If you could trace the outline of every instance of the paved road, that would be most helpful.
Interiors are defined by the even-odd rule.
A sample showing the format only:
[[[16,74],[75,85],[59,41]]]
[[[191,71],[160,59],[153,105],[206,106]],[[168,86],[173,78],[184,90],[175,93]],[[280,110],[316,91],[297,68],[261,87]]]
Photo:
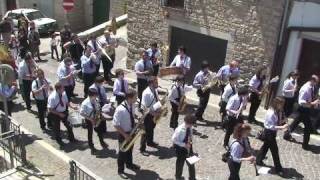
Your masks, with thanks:
[[[198,179],[208,179],[212,180],[221,179],[226,179],[229,173],[227,165],[221,161],[221,155],[224,151],[222,144],[224,133],[221,129],[215,129],[220,118],[216,107],[208,107],[205,116],[206,121],[199,123],[197,127],[194,142],[194,150],[198,152],[202,159],[196,165],[196,170]],[[156,128],[155,133],[155,139],[160,145],[159,149],[150,148],[146,149],[151,153],[148,157],[142,156],[138,151],[138,144],[134,149],[134,162],[142,166],[142,170],[137,172],[127,171],[131,179],[143,179],[147,180],[160,179],[172,179],[174,176],[175,162],[174,151],[170,148],[172,144],[170,139],[173,132],[169,127],[169,116],[163,118]],[[94,135],[94,141],[97,148],[100,149],[98,155],[92,156],[88,147],[86,137],[87,133],[85,129],[79,128],[74,128],[75,137],[81,141],[77,144],[68,144],[63,151],[68,156],[80,162],[103,179],[119,179],[117,176],[117,168],[116,161],[118,144],[116,137],[116,133],[110,121],[107,122],[108,129],[108,133],[105,139],[109,146],[107,150],[102,150],[98,142],[98,138]],[[293,179],[319,179],[320,175],[320,147],[320,142],[313,139],[311,141],[312,147],[312,151],[302,151],[300,143],[290,143],[279,138],[278,140],[281,162],[287,173],[286,178]],[[34,103],[33,107],[34,113],[29,113],[25,111],[24,104],[20,97],[15,102],[17,105],[13,117],[17,120],[27,129],[37,136],[56,148],[59,148],[50,136],[51,132],[44,133],[40,130],[38,121],[36,117],[36,107]],[[282,179],[274,175],[267,175],[255,177],[253,166],[243,162],[241,170],[241,175],[242,179]],[[40,67],[44,69],[49,79],[56,81],[56,68],[58,64],[55,60],[51,60],[49,53],[43,57],[49,61],[40,64]],[[125,48],[118,51],[121,56],[117,56],[117,61],[116,66],[124,68]],[[254,138],[251,138],[252,146],[257,149],[263,144]],[[82,98],[83,87],[81,83],[77,83],[76,91]],[[43,39],[42,44],[41,51],[45,53],[48,46],[46,46],[48,39]],[[273,166],[271,155],[268,153],[269,158],[265,161],[267,165]],[[51,163],[47,157],[32,157],[41,160]],[[253,135],[261,128],[255,125],[253,129]],[[191,104],[188,108],[189,111],[194,111],[195,104]],[[109,96],[111,91],[111,86],[106,86]],[[297,135],[297,141],[301,142],[302,138]],[[184,176],[188,178],[186,169],[184,169]],[[178,120],[182,122],[183,116]],[[283,133],[279,133],[280,138]]]

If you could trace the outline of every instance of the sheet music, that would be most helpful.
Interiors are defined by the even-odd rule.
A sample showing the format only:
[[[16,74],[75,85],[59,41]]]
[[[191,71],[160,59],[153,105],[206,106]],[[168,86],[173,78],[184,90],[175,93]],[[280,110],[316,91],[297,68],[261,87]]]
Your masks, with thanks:
[[[197,156],[193,155],[195,156],[190,157],[186,159],[188,163],[193,164],[194,164],[200,160],[201,158]]]

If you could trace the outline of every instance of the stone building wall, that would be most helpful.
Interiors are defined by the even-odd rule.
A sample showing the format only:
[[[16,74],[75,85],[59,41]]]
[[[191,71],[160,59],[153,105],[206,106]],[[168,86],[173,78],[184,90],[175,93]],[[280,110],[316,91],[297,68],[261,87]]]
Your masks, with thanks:
[[[128,9],[128,35],[129,41],[128,64],[130,68],[138,58],[138,49],[142,47],[147,47],[151,41],[156,41],[166,45],[170,45],[170,28],[171,22],[178,22],[183,23],[183,26],[189,26],[198,27],[198,29],[204,29],[209,32],[217,32],[210,35],[215,37],[215,34],[222,34],[229,37],[228,41],[228,45],[225,63],[232,59],[239,59],[241,62],[241,68],[244,79],[248,80],[252,75],[258,65],[271,65],[274,54],[281,23],[282,15],[284,7],[284,0],[191,0],[185,0],[187,10],[167,8],[162,8],[158,0],[137,0],[129,2]]]
[[[126,13],[125,10],[125,5],[126,1],[129,1],[127,0],[110,0],[110,20],[113,17],[118,17]]]

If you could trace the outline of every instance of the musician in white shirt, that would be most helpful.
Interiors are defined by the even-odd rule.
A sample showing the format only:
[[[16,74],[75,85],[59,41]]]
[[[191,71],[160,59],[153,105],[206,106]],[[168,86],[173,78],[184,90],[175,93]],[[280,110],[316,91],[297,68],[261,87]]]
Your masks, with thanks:
[[[143,91],[142,98],[142,104],[143,109],[148,109],[150,110],[145,119],[144,120],[144,124],[146,133],[142,135],[141,140],[140,152],[144,155],[146,155],[146,145],[150,146],[151,147],[156,147],[159,145],[158,144],[154,142],[154,129],[156,125],[154,121],[154,117],[159,114],[159,113],[158,109],[154,109],[154,104],[156,104],[159,100],[159,96],[157,90],[158,86],[158,82],[156,77],[154,77],[148,80],[148,82],[149,86]]]
[[[172,87],[171,91],[169,95],[169,99],[172,107],[172,112],[170,120],[170,128],[176,129],[178,125],[179,112],[178,109],[182,104],[180,104],[181,98],[185,95],[184,86],[184,77],[182,76],[178,76],[175,81],[175,82]]]
[[[113,93],[116,97],[117,104],[119,105],[125,100],[126,94],[128,90],[128,82],[124,77],[124,71],[121,69],[117,69],[115,73],[117,78],[114,83],[113,89]]]
[[[223,121],[224,118],[227,114],[226,110],[226,106],[230,98],[237,93],[237,83],[238,75],[235,75],[233,74],[229,76],[229,82],[225,87],[223,93],[221,97],[220,108],[220,113]]]
[[[96,66],[96,73],[97,73],[96,75],[100,74],[99,73],[101,58],[101,48],[102,48],[99,42],[98,40],[97,42],[97,37],[93,35],[89,37],[89,42],[88,40],[87,46],[90,46],[92,51],[92,53],[94,53],[97,59]]]
[[[294,72],[290,72],[287,78],[284,82],[284,84],[282,90],[282,95],[284,96],[285,100],[284,108],[284,112],[287,118],[288,117],[291,115],[291,114],[293,110],[293,106],[296,98],[295,97],[295,93],[297,92],[298,88],[297,80],[298,80],[299,75],[298,71],[292,71]]]
[[[75,69],[72,65],[72,59],[69,57],[65,58],[64,59],[60,64],[57,70],[57,74],[59,81],[64,87],[65,91],[69,101],[72,99],[70,98],[77,95],[75,93],[74,95],[75,81],[74,77],[75,75]]]
[[[46,130],[45,116],[47,111],[47,102],[49,94],[53,91],[53,88],[50,81],[45,77],[44,72],[42,69],[37,69],[36,71],[37,79],[34,80],[32,84],[32,92],[34,96],[36,103],[38,111],[38,115],[41,129],[44,130]],[[52,126],[51,122],[48,121],[48,127],[51,128]]]
[[[185,75],[189,72],[189,71],[191,67],[191,59],[188,55],[187,57],[186,50],[186,48],[182,46],[180,47],[179,47],[178,51],[178,55],[176,55],[174,59],[169,66],[174,67],[174,66],[182,68],[184,76]]]
[[[150,48],[147,51],[149,54],[150,59],[153,65],[153,76],[157,76],[159,71],[159,68],[162,62],[160,61],[161,59],[161,52],[159,48],[158,49],[158,45],[155,41],[154,43],[152,43]]]

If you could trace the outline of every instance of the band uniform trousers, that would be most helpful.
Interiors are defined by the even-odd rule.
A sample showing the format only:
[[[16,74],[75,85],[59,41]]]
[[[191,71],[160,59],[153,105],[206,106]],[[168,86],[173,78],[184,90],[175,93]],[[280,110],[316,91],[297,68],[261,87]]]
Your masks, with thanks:
[[[51,46],[51,57],[53,60],[54,56],[54,52],[56,54],[57,58],[58,59],[59,59],[58,50],[57,51],[57,46]]]
[[[93,131],[94,129],[96,133],[97,133],[99,140],[99,141],[102,147],[104,144],[103,133],[102,128],[103,124],[101,123],[96,127],[94,128],[92,122],[90,120],[86,119],[85,120],[87,126],[88,134],[88,142],[90,149],[93,149],[94,148],[94,144],[92,139]]]
[[[97,73],[83,73],[84,90],[84,97],[88,97],[87,96],[89,90],[89,87],[95,82],[96,74]]]
[[[141,136],[140,151],[145,151],[146,147],[146,144],[151,144],[155,141],[153,141],[154,135],[154,130],[156,123],[155,125],[154,120],[153,122],[154,116],[149,113],[146,117],[144,121],[145,132],[146,133]]]
[[[256,161],[257,159],[257,163],[261,163],[265,157],[269,149],[270,149],[273,159],[275,169],[277,172],[282,171],[282,168],[279,157],[279,153],[277,144],[276,139],[276,135],[277,135],[276,131],[265,129],[264,131],[265,135],[265,139],[263,144],[258,153],[257,156]]]
[[[207,106],[209,99],[210,95],[210,91],[208,89],[206,92],[202,92],[202,90],[200,89],[198,89],[197,94],[199,97],[200,98],[198,108],[196,111],[195,116],[198,118],[202,118],[202,116]]]
[[[238,123],[242,123],[243,122],[241,118],[236,119],[238,118],[231,116],[227,115],[229,116],[227,116],[228,120],[226,124],[227,128],[226,126],[226,133],[224,139],[224,146],[228,146],[230,137],[233,132],[234,128]]]
[[[66,128],[68,133],[68,137],[70,141],[73,141],[75,139],[74,136],[72,128],[70,124],[67,119],[68,117],[68,113],[67,111],[63,113],[67,115],[63,118],[59,117],[59,116],[52,113],[49,113],[48,118],[50,118],[51,123],[52,123],[54,135],[55,135],[55,138],[58,143],[59,144],[63,143],[62,142],[60,126],[61,121],[62,122]]]
[[[230,171],[230,175],[228,179],[229,180],[240,180],[239,173],[241,167],[241,163],[235,162],[231,159],[233,158],[229,158],[228,161],[228,166]]]
[[[73,96],[73,92],[75,87],[75,85],[71,85],[67,86],[64,86],[65,91],[69,102],[71,101],[71,97]]]
[[[177,158],[176,163],[176,170],[175,177],[177,178],[181,178],[182,176],[184,164],[186,160],[189,156],[188,151],[186,148],[178,146],[179,145],[174,145],[174,146],[176,153]],[[193,165],[186,162],[188,167],[189,173],[189,179],[191,180],[195,180],[195,167],[193,163]],[[191,152],[192,154],[192,149]]]
[[[312,131],[312,125],[310,117],[310,108],[306,108],[301,106],[299,106],[298,111],[299,114],[297,118],[296,117],[290,126],[289,129],[290,132],[293,132],[294,130],[299,124],[301,121],[304,125],[304,132],[303,145],[309,145],[310,135]]]
[[[124,171],[124,165],[126,164],[127,167],[133,165],[133,159],[132,155],[133,145],[128,151],[124,152],[120,151],[120,149],[122,142],[126,139],[120,134],[118,134],[119,148],[117,163],[118,165],[118,172],[120,173]],[[127,132],[127,134],[130,134],[130,132]]]
[[[110,55],[108,56],[110,57],[112,62],[110,62],[108,58],[104,55],[101,56],[101,59],[104,71],[104,77],[106,81],[110,81],[111,79],[110,74],[111,76],[111,70],[113,67],[113,66],[115,59],[115,54]]]
[[[148,87],[148,81],[146,79],[142,79],[138,78],[137,80],[138,86],[138,97],[140,101],[139,104],[139,108],[141,107],[142,95],[143,91]]]
[[[13,115],[12,114],[13,105],[14,105],[12,100],[8,100],[10,101],[7,101],[8,113],[9,116]],[[0,111],[1,109],[4,113],[5,112],[4,105],[4,103],[2,102],[0,102]]]
[[[178,105],[172,102],[170,102],[172,107],[171,111],[172,111],[171,117],[170,120],[170,128],[176,129],[178,125],[179,112],[178,111]]]
[[[226,110],[227,102],[221,100],[220,103],[220,111],[222,122],[223,120],[227,114]]]
[[[44,129],[46,125],[45,121],[45,117],[47,110],[47,100],[37,100],[36,98],[36,103],[38,111],[38,115],[40,126],[43,130]],[[50,123],[52,122],[48,121],[48,125],[50,128],[51,124]]]
[[[153,76],[158,76],[160,65],[158,64],[154,64],[153,67]]]
[[[220,96],[222,96],[224,92],[224,89],[226,85],[224,84],[220,84],[219,86],[220,92]]]
[[[250,108],[249,113],[248,119],[250,122],[255,120],[256,113],[260,105],[261,101],[261,99],[260,99],[258,94],[253,92],[252,92],[250,96],[250,100],[251,104]]]
[[[27,109],[31,109],[31,104],[30,93],[32,89],[32,80],[21,80],[23,81],[22,84],[22,88],[23,92],[24,100],[26,104]]]
[[[116,99],[118,107],[125,99],[125,97],[123,96],[116,95]]]
[[[292,114],[293,110],[293,108],[295,101],[295,97],[290,98],[286,97],[285,97],[284,112],[286,117],[288,117]]]

